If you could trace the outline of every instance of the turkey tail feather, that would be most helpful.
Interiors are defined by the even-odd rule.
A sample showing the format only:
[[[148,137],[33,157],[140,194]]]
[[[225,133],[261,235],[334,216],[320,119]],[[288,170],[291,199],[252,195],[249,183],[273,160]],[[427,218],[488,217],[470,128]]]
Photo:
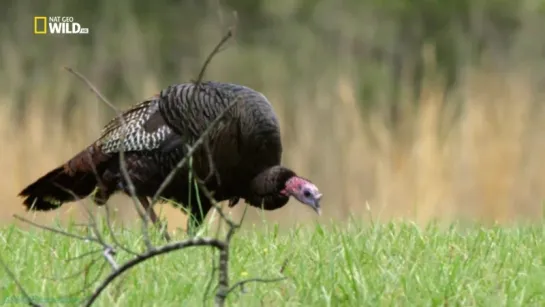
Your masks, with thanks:
[[[104,154],[94,146],[90,146],[63,165],[52,170],[35,181],[20,192],[18,196],[26,198],[23,203],[27,210],[46,211],[57,209],[64,203],[82,199],[91,194],[97,185],[98,181],[98,174],[103,170],[104,162],[108,160],[109,156]]]
[[[23,203],[27,210],[46,211],[53,210],[59,208],[63,203],[78,200],[74,197],[83,198],[90,194],[95,187],[97,182],[94,173],[78,172],[71,174],[67,173],[64,166],[60,166],[46,174],[28,186],[19,193],[19,196],[26,197]]]

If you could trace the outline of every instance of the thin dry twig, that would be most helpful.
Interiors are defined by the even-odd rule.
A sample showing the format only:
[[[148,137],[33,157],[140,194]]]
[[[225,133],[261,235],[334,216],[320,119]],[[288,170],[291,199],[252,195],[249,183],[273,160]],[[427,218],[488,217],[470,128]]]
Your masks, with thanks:
[[[118,151],[119,152],[120,168],[128,189],[136,210],[143,223],[143,227],[144,243],[149,250],[152,246],[147,229],[148,225],[148,220],[140,208],[142,205],[136,194],[136,190],[126,168],[124,156],[124,141],[128,129],[128,125],[124,117],[122,112],[118,109],[104,96],[100,92],[84,75],[69,67],[65,67],[66,70],[73,74],[85,83],[91,91],[95,93],[99,99],[116,112],[117,116],[121,123],[123,128],[123,132],[121,135]],[[149,212],[145,212],[147,213],[149,218]]]
[[[96,273],[94,277],[90,279],[89,277],[91,268],[95,266],[94,265],[102,257],[98,257],[85,266],[81,272],[84,275],[83,284],[79,289],[73,292],[57,297],[59,299],[70,298],[74,298],[79,296],[89,291],[91,285],[97,283],[100,279],[104,270],[107,266],[107,263],[102,263]]]
[[[89,230],[90,228],[94,235],[94,238],[102,245],[105,250],[113,250],[113,247],[106,243],[98,228],[96,219],[91,211],[86,205],[85,201],[81,199],[74,193],[70,190],[65,188],[60,185],[56,185],[63,190],[72,195],[77,202],[78,203],[82,205],[87,215],[89,221],[91,221],[87,224]]]
[[[164,190],[171,182],[174,178],[177,172],[182,168],[183,168],[190,158],[199,148],[203,143],[204,139],[223,118],[227,113],[239,100],[235,99],[214,119],[201,135],[188,150],[186,154],[177,164],[162,183],[152,199],[151,205],[153,206],[158,199],[160,195]]]
[[[82,237],[88,240],[102,245],[103,255],[107,262],[111,265],[113,269],[116,269],[118,266],[113,256],[115,253],[115,249],[109,244],[105,241],[98,228],[96,220],[91,211],[86,205],[83,200],[71,191],[59,185],[58,187],[70,194],[76,199],[78,203],[81,203],[84,208],[87,215],[89,221],[88,225],[88,229],[90,229],[93,235],[93,236]],[[66,236],[73,237],[75,236],[65,231],[61,231],[57,233],[59,233]],[[38,224],[30,223],[36,226]],[[87,253],[85,255],[89,255],[92,253]],[[85,257],[80,255],[80,259],[81,258]],[[28,223],[28,220],[23,220]]]
[[[84,268],[73,273],[71,273],[65,276],[59,277],[47,277],[43,276],[44,279],[54,281],[62,281],[72,279],[77,277],[81,275],[87,270],[89,266],[93,266],[98,260],[102,258],[102,256],[95,256]],[[102,252],[102,250],[98,250],[96,253]],[[90,256],[93,254],[87,254],[84,256]],[[79,258],[80,259],[84,257],[73,257],[75,258]]]
[[[229,39],[233,37],[234,29],[234,27],[229,29],[212,51],[207,57],[200,71],[197,79],[195,83],[197,89],[199,88],[204,76],[205,72],[213,57],[221,51],[220,49],[226,44]],[[195,101],[196,96],[198,91],[194,91],[192,95],[192,101]]]
[[[138,255],[138,253],[120,243],[116,236],[114,230],[113,232],[113,227],[111,223],[111,214],[109,206],[105,206],[105,217],[106,223],[110,236],[111,239],[114,245],[118,248],[134,256]]]
[[[249,283],[270,283],[282,281],[288,278],[284,276],[283,277],[264,279],[266,278],[251,278],[243,280],[240,281],[236,283],[228,289],[226,295],[230,294],[232,292],[238,288],[240,288],[242,292],[246,292],[244,290],[244,286]]]
[[[69,238],[74,238],[82,241],[95,243],[100,245],[104,251],[112,250],[114,249],[108,244],[99,235],[85,237],[62,230],[38,224],[19,216],[14,215],[15,218],[20,220],[33,226],[42,229],[65,236]],[[79,277],[83,271],[85,277],[87,277],[87,273],[91,267],[94,267],[100,257],[94,257],[86,266],[84,269],[76,273],[63,278],[64,280]],[[83,287],[79,290],[77,292],[66,295],[63,297],[73,297],[86,291],[89,287],[91,283],[87,283],[87,279],[85,279]],[[103,255],[107,262],[115,269],[117,265],[110,252],[107,254],[104,252]],[[95,254],[101,250],[95,251],[85,253],[76,257],[68,258],[69,262],[77,259],[81,259]],[[101,266],[96,276],[92,282],[93,283],[97,281],[102,273],[104,266]],[[45,278],[49,280],[53,278]]]
[[[94,255],[104,251],[103,250],[102,248],[98,249],[95,249],[88,252],[83,253],[77,256],[71,257],[64,259],[64,261],[66,261],[68,263],[93,255]]]
[[[119,276],[129,269],[139,264],[156,256],[164,254],[189,247],[200,246],[211,246],[220,249],[225,247],[225,243],[222,241],[215,238],[195,237],[186,240],[167,244],[150,251],[148,251],[128,261],[119,267],[117,270],[113,271],[95,291],[84,306],[91,306],[93,303],[107,286]]]
[[[186,164],[189,159],[200,147],[204,143],[206,138],[231,109],[239,101],[235,99],[211,122],[201,135],[188,150],[187,152],[165,179],[157,190],[151,201],[151,207],[155,204],[164,190],[172,181],[179,170]],[[233,30],[229,28],[229,31],[224,35],[220,41],[208,56],[205,61],[197,79],[195,82],[196,85],[191,98],[191,102],[195,103],[196,96],[205,73],[206,69],[214,56],[220,52],[220,48],[233,36]],[[213,170],[213,165],[212,158],[208,150],[208,154],[207,154],[211,170]],[[190,112],[192,107],[190,102],[189,107]]]
[[[105,249],[103,253],[104,257],[106,258],[108,262],[112,267],[113,270],[117,270],[119,267],[119,266],[115,260],[114,257],[115,253],[116,254],[114,249],[110,247],[106,249]]]
[[[68,232],[63,230],[50,227],[38,224],[34,222],[17,215],[13,215],[13,217],[21,221],[29,224],[35,227],[45,230],[53,232],[59,234],[86,242],[94,242],[100,244],[100,241],[95,238],[89,237],[85,237],[74,234]]]
[[[200,71],[197,79],[195,82],[195,89],[192,94],[191,101],[194,104],[198,92],[206,70],[211,61],[214,56],[223,50],[222,47],[227,43],[229,39],[233,37],[234,27],[229,29],[212,51],[208,56],[205,61]],[[218,185],[221,185],[221,180],[215,169],[215,167],[212,156],[208,140],[204,139],[202,143],[203,143],[207,157],[209,166],[209,173],[204,180],[207,181],[211,176],[216,175],[216,180]],[[189,104],[189,112],[192,112],[192,104]],[[210,130],[217,124],[212,124],[209,126]],[[217,117],[220,118],[224,116],[222,115]],[[230,107],[227,108],[230,109]]]
[[[216,306],[224,306],[226,297],[237,288],[242,288],[248,283],[256,282],[259,283],[266,283],[277,282],[286,279],[286,277],[272,278],[268,279],[262,278],[253,278],[242,280],[236,283],[231,287],[229,287],[229,275],[228,277],[229,268],[228,261],[229,263],[230,251],[229,244],[236,231],[241,225],[246,213],[247,205],[239,223],[236,223],[228,217],[225,214],[212,195],[212,194],[206,187],[202,181],[197,180],[201,186],[200,187],[205,196],[209,198],[210,201],[222,219],[228,224],[229,228],[225,240],[226,248],[219,250],[220,256],[219,254],[218,275],[218,285],[215,298]],[[281,268],[280,273],[283,273],[284,267],[286,266],[287,260]]]
[[[117,113],[117,117],[122,124],[123,130],[119,144],[118,153],[119,151],[119,157],[120,169],[127,186],[126,187],[133,201],[134,206],[142,222],[142,231],[145,245],[148,250],[154,248],[149,237],[148,226],[148,219],[141,209],[142,205],[136,194],[136,190],[126,168],[125,161],[124,140],[129,129],[123,113],[118,109],[105,97],[98,90],[84,75],[69,67],[64,67],[67,71],[73,74],[87,85],[92,92],[94,92],[97,97],[108,106]],[[149,216],[149,212],[147,212]]]
[[[9,276],[13,281],[19,290],[25,298],[30,306],[36,307],[40,307],[42,306],[38,304],[32,300],[32,299],[18,280],[15,275],[9,268],[8,266],[0,256],[0,266],[2,266],[4,270]]]

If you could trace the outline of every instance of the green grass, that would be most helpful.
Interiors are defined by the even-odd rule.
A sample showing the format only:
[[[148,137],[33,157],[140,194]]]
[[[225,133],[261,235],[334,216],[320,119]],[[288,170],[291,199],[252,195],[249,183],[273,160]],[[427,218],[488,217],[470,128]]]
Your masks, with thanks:
[[[373,226],[353,222],[349,224],[301,227],[283,231],[274,226],[259,230],[248,227],[239,233],[232,243],[232,255],[230,271],[231,283],[244,278],[257,277],[278,277],[280,268],[285,260],[289,260],[284,273],[289,279],[276,283],[247,285],[246,293],[234,292],[229,299],[229,306],[447,306],[541,306],[545,304],[543,285],[545,278],[545,226],[491,227],[467,227],[455,226],[445,229],[432,225],[425,228],[403,222],[380,224]],[[46,305],[74,305],[77,295],[63,300],[53,298],[72,293],[82,286],[84,273],[80,273],[76,279],[50,280],[73,274],[84,266],[81,260],[70,262],[63,260],[80,255],[95,248],[95,244],[76,241],[44,231],[5,227],[0,233],[1,256],[30,294]],[[155,258],[126,273],[103,294],[96,306],[201,306],[205,287],[210,277],[210,268],[213,254],[211,248],[191,248]],[[0,276],[0,305],[11,302],[23,303],[21,294],[9,277],[2,272]],[[142,241],[136,228],[133,233],[126,231],[119,236],[134,249],[142,248]],[[89,278],[98,272],[97,267],[89,271]],[[127,254],[120,252],[117,259],[128,258]],[[214,299],[210,297],[206,305],[211,305]]]

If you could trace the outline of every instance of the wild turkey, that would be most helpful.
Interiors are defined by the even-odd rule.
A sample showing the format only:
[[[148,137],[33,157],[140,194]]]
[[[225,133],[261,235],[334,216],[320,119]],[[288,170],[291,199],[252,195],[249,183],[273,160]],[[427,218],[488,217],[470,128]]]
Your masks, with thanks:
[[[122,141],[128,174],[135,187],[137,196],[155,224],[159,222],[147,199],[153,196],[166,177],[187,152],[187,148],[195,142],[207,127],[232,101],[237,100],[236,104],[226,111],[222,124],[213,129],[206,140],[207,147],[202,146],[193,154],[192,165],[194,173],[198,178],[206,178],[205,185],[218,201],[230,200],[230,206],[234,206],[242,197],[249,205],[267,210],[273,210],[283,207],[291,196],[320,214],[319,201],[322,195],[314,184],[281,165],[282,146],[278,121],[271,105],[264,95],[245,86],[210,81],[199,84],[191,83],[171,85],[158,94],[123,113],[126,129],[118,116],[105,126],[99,139],[65,163],[46,174],[20,192],[27,210],[46,211],[60,207],[63,203],[85,198],[95,191],[94,200],[99,205],[103,205],[114,193],[121,191],[130,195],[119,165],[119,149]],[[200,208],[197,204],[196,192],[189,193],[188,168],[186,164],[163,191],[161,197],[183,204],[194,220],[194,224],[188,224],[188,230],[200,226],[212,205],[206,196],[199,190]],[[196,100],[192,103],[193,93],[197,88]],[[216,172],[214,176],[208,176],[212,170]]]

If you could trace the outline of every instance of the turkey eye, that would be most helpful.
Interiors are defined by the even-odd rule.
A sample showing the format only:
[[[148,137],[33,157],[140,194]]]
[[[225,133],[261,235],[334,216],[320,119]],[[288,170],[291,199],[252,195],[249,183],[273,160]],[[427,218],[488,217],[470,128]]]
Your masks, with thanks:
[[[305,190],[303,193],[304,196],[306,197],[310,197],[311,196],[311,192],[310,194],[309,190]]]

